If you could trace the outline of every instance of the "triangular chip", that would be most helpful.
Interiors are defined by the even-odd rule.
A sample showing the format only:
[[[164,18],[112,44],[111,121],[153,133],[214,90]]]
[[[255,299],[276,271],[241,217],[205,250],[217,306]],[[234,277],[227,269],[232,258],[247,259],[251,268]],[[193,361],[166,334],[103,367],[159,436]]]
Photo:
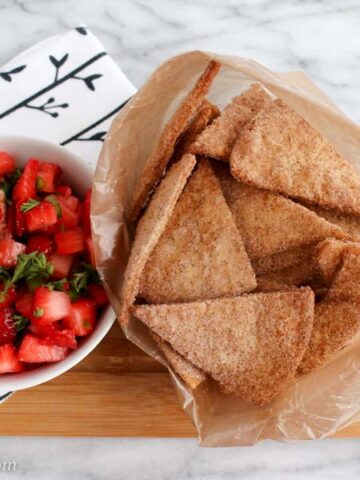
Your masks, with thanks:
[[[217,178],[207,160],[201,160],[176,205],[173,215],[147,263],[143,273],[139,295],[151,303],[166,303],[181,302],[235,295],[254,289],[256,285],[255,276],[248,257],[230,211],[226,203]]]
[[[359,173],[353,165],[340,156],[326,140],[299,115],[280,100],[274,100],[270,106],[264,109],[249,123],[244,127],[235,145],[231,155],[231,166],[232,174],[241,182],[330,208],[335,208],[346,213],[360,214],[360,178]]]
[[[294,288],[294,286],[289,285],[285,283],[280,279],[275,277],[274,279],[272,275],[264,274],[266,275],[260,275],[256,277],[257,283],[257,287],[254,291],[254,293],[259,293],[276,292],[290,290]]]
[[[257,291],[272,291],[282,289],[286,287],[291,287],[304,285],[309,283],[313,278],[315,274],[315,265],[313,261],[309,260],[292,266],[275,271],[257,275]],[[279,288],[274,288],[275,284],[279,286]]]
[[[129,320],[129,308],[134,302],[139,289],[141,275],[148,259],[152,251],[164,230],[173,212],[176,203],[196,163],[196,158],[192,155],[188,154],[183,157],[181,161],[173,165],[158,187],[137,227],[135,238],[131,251],[124,277],[121,295],[121,311],[119,319],[122,324],[127,324]]]
[[[334,239],[326,239],[319,243],[314,249],[313,255],[316,266],[318,276],[323,281],[325,285],[330,286],[337,271],[341,265],[343,254],[347,247],[352,244]]]
[[[171,161],[174,162],[180,159],[185,153],[189,153],[192,145],[196,138],[205,128],[209,124],[211,124],[214,119],[219,116],[220,113],[218,108],[209,101],[205,99],[197,112],[194,117],[191,121],[188,127],[180,138],[176,146],[174,154]]]
[[[228,161],[233,147],[238,136],[242,128],[262,109],[271,101],[271,96],[258,84],[254,84],[242,94],[234,98],[230,104],[226,106],[218,119],[217,119],[198,136],[190,151],[195,154],[200,154],[220,160]]]
[[[208,373],[224,387],[228,393],[235,393],[259,406],[269,403],[282,391],[293,377],[307,347],[313,323],[314,295],[309,287],[285,292],[250,294],[245,296],[173,305],[140,305],[133,308],[134,315],[142,321],[200,369]]]
[[[198,80],[193,88],[186,97],[165,127],[154,150],[144,164],[142,174],[138,183],[135,189],[130,216],[133,221],[136,221],[150,194],[154,187],[161,178],[166,167],[170,159],[174,152],[176,142],[187,127],[191,119],[200,106],[211,85],[213,80],[220,68],[220,64],[214,61],[210,61],[207,67]]]
[[[359,334],[360,328],[360,306],[352,303],[323,302],[315,305],[314,325],[309,344],[298,370],[298,374],[305,374],[329,362],[338,352],[351,343],[355,335]]]
[[[353,241],[360,242],[360,216],[353,215],[347,214],[342,213],[334,209],[330,209],[324,208],[314,205],[309,205],[309,208],[313,211],[318,215],[324,218],[329,222],[339,226],[342,230],[350,235]]]
[[[184,381],[190,388],[195,389],[206,379],[205,373],[200,370],[193,365],[181,355],[172,348],[170,344],[153,332],[149,332],[170,365],[180,376]]]
[[[346,234],[338,227],[328,222],[305,207],[283,196],[242,184],[235,180],[230,174],[227,168],[217,164],[216,169],[226,200],[235,220],[236,225],[239,230],[248,254],[252,258],[267,256],[302,245],[321,240],[327,237],[348,238]]]
[[[339,301],[360,302],[360,246],[350,246],[345,249],[342,258],[342,265],[335,275],[333,282],[325,298],[328,301]]]
[[[309,245],[304,245],[287,250],[283,252],[273,254],[269,256],[259,257],[252,260],[252,266],[256,274],[260,274],[267,273],[290,268],[302,263],[311,261],[313,255],[314,243]]]

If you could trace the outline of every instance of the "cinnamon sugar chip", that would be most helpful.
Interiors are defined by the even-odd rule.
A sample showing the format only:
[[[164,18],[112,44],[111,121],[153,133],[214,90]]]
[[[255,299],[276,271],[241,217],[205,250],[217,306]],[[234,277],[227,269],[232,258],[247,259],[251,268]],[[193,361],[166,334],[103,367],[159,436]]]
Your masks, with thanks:
[[[360,310],[359,305],[341,302],[323,302],[315,305],[314,323],[309,345],[302,360],[298,370],[298,374],[306,374],[330,361],[338,352],[351,343],[353,339],[360,331]]]
[[[360,302],[360,245],[355,246],[349,246],[343,251],[342,264],[340,268],[336,273],[330,288],[325,298],[328,301],[337,301]]]
[[[234,217],[236,225],[241,235],[250,259],[272,255],[289,249],[321,240],[327,237],[334,237],[342,239],[350,237],[338,227],[328,222],[305,207],[283,196],[242,184],[233,178],[225,166],[217,165],[215,168],[228,205]]]
[[[166,167],[170,159],[174,152],[176,142],[187,127],[191,119],[200,106],[211,85],[213,80],[220,68],[220,64],[214,61],[210,61],[207,67],[198,80],[193,88],[186,97],[165,127],[154,150],[147,160],[143,168],[142,174],[135,189],[132,205],[130,217],[134,222],[138,219],[141,211],[148,199],[150,193],[161,178]]]
[[[309,205],[308,209],[309,208],[317,214],[325,219],[329,222],[334,224],[341,228],[342,230],[350,235],[353,241],[360,242],[360,216],[353,215],[347,214],[342,213],[334,209],[330,209],[324,208],[314,205]]]
[[[345,213],[360,214],[360,178],[359,173],[353,165],[340,156],[328,142],[298,114],[287,106],[280,100],[275,100],[266,108],[260,111],[253,120],[244,127],[233,149],[230,162],[232,174],[241,182],[329,208],[335,208]]]
[[[176,145],[175,152],[172,158],[172,162],[179,160],[185,153],[189,153],[191,150],[191,146],[195,140],[198,135],[202,132],[207,125],[211,124],[214,119],[219,116],[220,113],[218,108],[210,102],[208,100],[204,99],[198,111],[190,123],[188,127],[181,137]]]
[[[261,274],[286,269],[297,266],[301,263],[311,261],[313,254],[314,244],[307,245],[304,245],[263,257],[259,257],[252,260],[252,265],[256,274]]]
[[[124,325],[128,323],[130,314],[129,307],[134,303],[139,287],[142,272],[151,253],[164,230],[173,212],[176,203],[196,163],[195,156],[188,154],[183,157],[181,161],[173,165],[156,190],[146,210],[137,227],[135,238],[125,273],[121,296],[121,310],[119,321]]]
[[[310,260],[285,268],[279,270],[257,275],[257,285],[258,283],[257,291],[268,291],[279,290],[284,288],[304,285],[310,283],[316,272],[314,261]],[[279,288],[274,288],[275,285],[279,285]]]
[[[337,271],[340,268],[344,251],[348,247],[349,243],[348,243],[334,239],[326,239],[318,244],[314,249],[313,255],[316,266],[318,276],[322,279],[325,285],[330,286]]]
[[[207,160],[201,160],[179,199],[175,207],[174,212],[146,265],[143,273],[139,295],[151,303],[166,303],[181,302],[235,295],[252,290],[256,287],[255,277],[247,254],[231,213],[226,203],[217,178]]]
[[[193,365],[181,355],[172,348],[171,345],[156,334],[150,330],[150,334],[156,343],[158,347],[165,357],[171,367],[177,372],[187,385],[194,390],[206,379],[205,373],[200,370]]]
[[[197,137],[191,149],[191,153],[199,154],[214,158],[219,160],[228,161],[235,142],[242,128],[262,109],[271,101],[271,96],[258,84],[253,84],[245,92],[240,95],[235,97],[229,105],[227,105],[219,117]]]
[[[251,294],[239,297],[170,305],[141,305],[132,307],[134,315],[154,331],[193,364],[219,381],[226,392],[239,395],[244,399],[260,406],[267,404],[276,398],[294,376],[309,342],[313,321],[314,295],[310,288],[302,288],[284,292]]]

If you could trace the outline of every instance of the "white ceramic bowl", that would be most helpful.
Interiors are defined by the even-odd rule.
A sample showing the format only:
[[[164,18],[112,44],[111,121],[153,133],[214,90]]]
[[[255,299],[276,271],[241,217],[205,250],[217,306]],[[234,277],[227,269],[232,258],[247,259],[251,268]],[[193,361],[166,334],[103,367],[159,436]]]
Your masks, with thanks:
[[[17,136],[0,136],[0,151],[8,152],[15,157],[17,166],[24,166],[29,158],[34,157],[40,160],[56,163],[62,168],[64,180],[73,188],[75,192],[81,195],[91,186],[92,174],[88,165],[82,160],[64,148],[54,144],[40,140]],[[20,390],[38,385],[55,378],[72,368],[88,355],[99,343],[109,330],[115,319],[114,311],[109,305],[103,312],[97,323],[96,327],[92,334],[80,341],[77,349],[72,352],[63,360],[59,362],[42,366],[31,371],[15,374],[0,375],[0,396],[8,392]]]

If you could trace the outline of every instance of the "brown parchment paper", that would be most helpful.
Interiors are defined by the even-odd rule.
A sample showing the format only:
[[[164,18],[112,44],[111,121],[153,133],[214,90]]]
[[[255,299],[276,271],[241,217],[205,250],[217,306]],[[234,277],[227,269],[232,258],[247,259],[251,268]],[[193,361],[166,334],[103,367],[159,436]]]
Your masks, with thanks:
[[[100,274],[105,283],[114,309],[118,312],[121,285],[134,232],[127,222],[130,202],[135,183],[141,173],[142,165],[154,147],[163,127],[211,58],[220,62],[222,67],[207,97],[221,108],[253,82],[257,81],[299,113],[314,127],[324,135],[343,156],[360,168],[360,129],[353,123],[302,73],[277,74],[252,60],[194,51],[172,58],[159,67],[114,120],[105,141],[98,163],[94,178],[91,216],[96,259]],[[274,439],[282,441],[323,438],[359,419],[360,413],[360,339],[325,367],[293,382],[271,406],[260,408],[255,407],[235,397],[222,395],[214,382],[209,379],[193,392],[187,388],[175,373],[170,370],[179,397],[185,410],[191,418],[198,432],[200,443],[205,446],[250,445],[265,439]],[[124,330],[126,336],[146,352],[166,364],[146,329],[137,319],[133,318]]]

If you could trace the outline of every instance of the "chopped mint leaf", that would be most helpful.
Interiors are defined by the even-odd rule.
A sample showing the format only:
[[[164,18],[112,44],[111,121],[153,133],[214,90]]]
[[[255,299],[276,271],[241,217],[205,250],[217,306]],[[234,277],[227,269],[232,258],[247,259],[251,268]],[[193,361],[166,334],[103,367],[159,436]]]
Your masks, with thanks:
[[[65,286],[68,282],[67,278],[63,278],[63,279],[56,281],[50,282],[45,285],[47,287],[51,290],[63,291],[65,290]]]
[[[42,177],[36,177],[36,189],[41,191],[44,186],[44,181]]]
[[[18,314],[14,314],[12,315],[13,321],[13,323],[16,329],[17,333],[18,333],[25,329],[29,322],[29,319],[26,317],[22,315]]]
[[[59,202],[56,196],[57,195],[52,194],[47,196],[44,199],[53,205],[56,211],[58,219],[62,217],[62,210]]]
[[[87,287],[89,276],[89,272],[86,270],[82,271],[84,272],[79,273],[75,273],[71,281],[71,286],[74,291],[79,294],[81,291],[86,289]]]
[[[28,287],[31,293],[33,293],[36,289],[37,288],[43,285],[43,281],[41,278],[37,277],[33,278],[30,278],[27,282]]]
[[[90,329],[92,327],[91,323],[87,320],[85,320],[83,321],[83,325],[86,329]]]
[[[17,258],[17,263],[14,272],[7,282],[5,291],[12,285],[21,280],[25,280],[35,288],[46,281],[50,277],[54,270],[54,266],[48,262],[44,253],[38,253],[37,251],[29,254],[20,254]]]
[[[22,172],[22,169],[18,168],[16,168],[12,173],[6,174],[2,181],[0,185],[0,187],[5,193],[7,197],[9,197],[11,193],[12,189],[19,178]]]
[[[34,312],[33,315],[38,318],[39,317],[41,317],[44,313],[44,309],[42,308],[37,307]]]
[[[31,199],[26,202],[22,204],[20,208],[21,212],[26,213],[28,212],[40,204],[41,203],[37,200],[35,199]]]
[[[74,289],[70,289],[68,293],[71,301],[73,302],[77,300],[79,297],[79,293],[77,293]]]

